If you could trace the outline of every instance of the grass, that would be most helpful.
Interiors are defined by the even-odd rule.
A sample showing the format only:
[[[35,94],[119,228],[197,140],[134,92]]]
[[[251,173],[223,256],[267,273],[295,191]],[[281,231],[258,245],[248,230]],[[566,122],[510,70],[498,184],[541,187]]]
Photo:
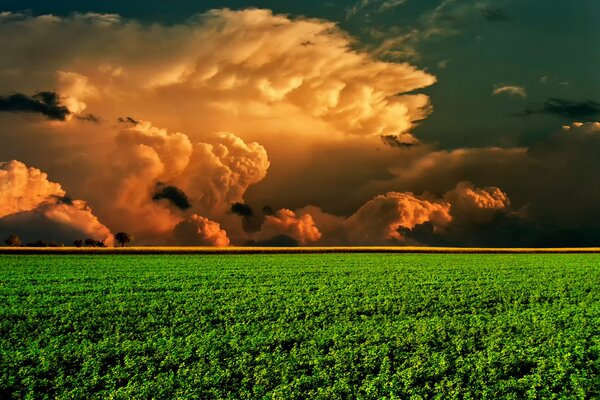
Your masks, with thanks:
[[[354,254],[173,255],[0,255],[0,398],[8,398],[370,398],[490,398],[592,398],[600,396],[600,254]]]

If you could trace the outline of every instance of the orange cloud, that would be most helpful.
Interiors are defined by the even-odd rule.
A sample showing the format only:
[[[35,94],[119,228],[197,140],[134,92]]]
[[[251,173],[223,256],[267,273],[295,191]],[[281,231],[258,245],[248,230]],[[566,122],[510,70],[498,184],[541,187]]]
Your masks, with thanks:
[[[322,237],[321,233],[315,224],[310,214],[305,214],[297,216],[293,211],[286,209],[281,209],[273,215],[267,215],[262,225],[260,230],[254,237],[259,240],[267,240],[279,235],[286,235],[294,239],[301,245],[308,245],[317,241]]]
[[[174,235],[177,244],[201,246],[211,246],[224,247],[230,244],[226,231],[220,228],[220,224],[198,215],[194,214],[187,219],[178,223],[174,229]]]
[[[36,168],[29,168],[23,163],[16,160],[8,162],[0,162],[0,218],[16,213],[33,210],[45,201],[49,200],[54,196],[63,197],[65,193],[60,184],[49,182],[47,174]]]
[[[21,225],[25,225],[31,220],[33,229],[44,230],[43,226],[34,226],[47,224],[45,220],[56,223],[58,226],[98,240],[105,240],[108,245],[112,244],[113,239],[110,230],[99,221],[85,201],[81,200],[71,200],[65,197],[65,193],[60,184],[49,181],[47,175],[36,168],[28,167],[23,163],[15,160],[5,163],[0,163],[0,220],[16,215],[22,220]],[[53,231],[49,231],[44,234],[52,235]],[[26,225],[18,228],[26,229]]]
[[[476,188],[471,182],[459,182],[455,188],[444,195],[444,199],[452,205],[451,211],[453,215],[457,215],[475,222],[488,222],[492,220],[494,216],[498,211],[510,209],[510,201],[506,193],[496,187]]]

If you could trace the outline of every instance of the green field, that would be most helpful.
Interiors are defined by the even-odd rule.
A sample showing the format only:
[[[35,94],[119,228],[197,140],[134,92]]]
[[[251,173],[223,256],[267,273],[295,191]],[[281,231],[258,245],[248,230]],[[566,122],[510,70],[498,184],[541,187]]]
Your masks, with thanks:
[[[324,254],[246,255],[209,255],[0,255],[0,398],[279,398],[359,398],[372,399],[467,398],[478,399],[571,398],[588,399],[600,397],[600,254]]]

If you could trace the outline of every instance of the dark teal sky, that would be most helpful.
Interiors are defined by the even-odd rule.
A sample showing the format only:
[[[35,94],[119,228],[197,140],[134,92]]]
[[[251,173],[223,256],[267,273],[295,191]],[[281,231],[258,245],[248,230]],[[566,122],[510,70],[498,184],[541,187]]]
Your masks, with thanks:
[[[424,92],[431,96],[434,112],[414,133],[421,139],[447,148],[498,145],[528,145],[574,119],[597,120],[600,115],[586,114],[566,117],[559,112],[532,114],[526,117],[513,115],[528,109],[541,109],[548,99],[557,98],[572,102],[600,101],[600,76],[597,72],[600,61],[600,5],[597,0],[558,1],[504,0],[491,2],[477,1],[407,0],[391,7],[393,1],[373,0],[357,0],[355,4],[345,1],[182,1],[172,2],[145,0],[141,1],[40,1],[2,0],[0,9],[7,11],[28,11],[35,15],[48,13],[66,15],[75,12],[117,13],[128,18],[167,24],[180,22],[193,15],[215,8],[267,8],[279,13],[333,20],[357,39],[356,46],[373,50],[386,40],[413,31],[417,34],[392,50],[414,49],[414,55],[379,53],[382,58],[397,61],[408,61],[437,75],[438,83]],[[512,85],[525,88],[527,96],[491,95],[494,85]]]

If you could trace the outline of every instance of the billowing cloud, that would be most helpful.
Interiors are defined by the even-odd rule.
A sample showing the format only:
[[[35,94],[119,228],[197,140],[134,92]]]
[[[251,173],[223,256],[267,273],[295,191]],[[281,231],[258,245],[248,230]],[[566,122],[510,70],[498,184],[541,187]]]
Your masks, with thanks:
[[[56,196],[61,197],[66,195],[60,184],[49,181],[47,174],[36,168],[28,167],[23,163],[16,160],[6,162],[0,162],[0,218],[16,213],[33,210],[45,201]]]
[[[48,91],[39,92],[31,96],[26,95],[21,93],[17,93],[6,96],[0,96],[0,112],[6,112],[29,113],[40,114],[51,120],[57,120],[64,121],[70,115],[70,111],[66,106],[61,104],[61,99],[57,93]]]
[[[226,231],[221,228],[219,224],[199,215],[194,214],[188,218],[178,223],[174,229],[174,235],[177,244],[199,246],[211,246],[224,247],[230,244]]]
[[[279,235],[285,235],[294,239],[301,245],[308,245],[318,241],[321,237],[321,233],[315,224],[310,214],[304,214],[299,216],[291,210],[285,209],[281,209],[274,214],[266,216],[260,230],[253,238],[262,241],[269,240]]]
[[[452,215],[478,222],[488,222],[492,220],[495,214],[499,211],[507,210],[510,206],[510,201],[506,193],[497,187],[476,188],[471,182],[459,182],[455,188],[444,195],[444,199],[451,204]]]
[[[505,94],[515,96],[519,96],[524,98],[527,97],[527,92],[525,88],[521,86],[511,85],[505,85],[499,84],[494,87],[492,94],[494,95]]]
[[[249,186],[260,181],[265,177],[270,164],[265,148],[256,142],[247,143],[232,133],[223,132],[216,135],[212,143],[198,143],[194,146],[192,156],[185,170],[175,181],[183,188],[193,201],[199,205],[200,209],[212,214],[229,212],[230,204],[243,201],[243,196]]]
[[[77,239],[79,235],[105,241],[108,245],[112,244],[112,236],[110,230],[100,222],[86,202],[82,200],[73,200],[65,196],[65,192],[59,184],[49,181],[47,175],[36,168],[28,167],[20,161],[14,161],[0,163],[0,230],[3,234],[18,232],[24,237],[31,236],[34,231],[39,237],[34,239],[52,239],[60,241]]]

